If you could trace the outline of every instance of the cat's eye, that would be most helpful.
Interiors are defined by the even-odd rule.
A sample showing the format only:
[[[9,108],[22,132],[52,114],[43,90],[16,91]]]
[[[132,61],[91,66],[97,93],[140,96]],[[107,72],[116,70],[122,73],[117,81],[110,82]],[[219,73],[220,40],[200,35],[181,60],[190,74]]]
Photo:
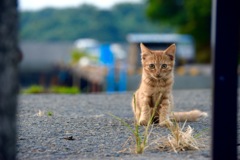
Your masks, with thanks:
[[[167,68],[167,64],[162,64],[161,67],[163,69]]]
[[[155,65],[153,64],[149,64],[149,68],[151,69],[154,69],[155,67]]]

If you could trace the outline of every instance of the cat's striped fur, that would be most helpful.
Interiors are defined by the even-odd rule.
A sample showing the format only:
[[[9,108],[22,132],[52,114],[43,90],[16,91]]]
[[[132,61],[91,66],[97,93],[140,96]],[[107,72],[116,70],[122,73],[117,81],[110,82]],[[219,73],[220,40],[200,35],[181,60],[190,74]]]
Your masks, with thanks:
[[[134,102],[134,97],[132,101],[132,106],[135,118],[138,124],[143,125],[147,124],[153,112],[153,109],[159,97],[161,97],[159,105],[158,105],[154,116],[154,120],[158,122],[162,126],[167,125],[171,125],[171,119],[174,119],[178,121],[195,121],[202,117],[206,117],[207,113],[196,110],[191,111],[187,112],[176,112],[172,114],[171,113],[173,107],[173,103],[172,88],[174,80],[174,69],[176,46],[173,44],[165,50],[151,50],[149,49],[141,43],[140,45],[141,51],[142,73],[142,77],[140,85],[138,89],[135,93],[135,104]]]

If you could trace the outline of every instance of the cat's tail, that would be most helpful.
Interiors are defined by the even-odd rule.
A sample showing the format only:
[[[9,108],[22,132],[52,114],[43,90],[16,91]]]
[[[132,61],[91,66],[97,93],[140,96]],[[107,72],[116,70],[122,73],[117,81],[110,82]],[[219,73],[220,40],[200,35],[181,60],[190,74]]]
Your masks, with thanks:
[[[189,121],[198,121],[198,120],[206,117],[209,115],[205,112],[203,112],[199,110],[191,110],[193,111],[183,112],[173,112],[173,113],[170,118],[171,120],[180,122]]]

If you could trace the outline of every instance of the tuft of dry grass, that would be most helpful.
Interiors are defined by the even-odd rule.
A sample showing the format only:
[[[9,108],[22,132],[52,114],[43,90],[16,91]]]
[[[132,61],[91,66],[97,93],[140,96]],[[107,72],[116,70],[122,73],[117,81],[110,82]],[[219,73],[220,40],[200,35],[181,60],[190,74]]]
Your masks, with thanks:
[[[38,113],[34,114],[39,117],[40,117],[44,116],[45,112],[40,110],[39,109]]]
[[[199,150],[200,148],[200,143],[199,143],[197,138],[193,135],[194,129],[190,126],[185,127],[186,122],[184,123],[182,127],[180,127],[179,123],[175,122],[172,124],[174,125],[168,126],[168,128],[170,132],[171,133],[164,137],[162,137],[159,139],[158,140],[158,145],[159,149],[163,151],[168,150],[173,151],[176,153],[180,152],[178,151],[195,150]]]

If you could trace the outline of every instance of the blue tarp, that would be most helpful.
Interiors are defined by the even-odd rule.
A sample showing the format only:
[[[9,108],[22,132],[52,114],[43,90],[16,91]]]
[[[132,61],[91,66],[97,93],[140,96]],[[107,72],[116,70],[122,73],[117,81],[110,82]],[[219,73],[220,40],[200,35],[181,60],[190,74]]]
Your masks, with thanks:
[[[119,68],[121,69],[118,71],[116,71],[116,61],[113,53],[110,48],[112,46],[109,44],[104,44],[100,46],[100,55],[99,59],[101,63],[107,67],[108,71],[108,72],[106,76],[106,92],[125,91],[126,91],[127,82],[125,81],[127,80],[126,67],[123,65],[127,65],[126,64],[122,64],[123,66]]]

